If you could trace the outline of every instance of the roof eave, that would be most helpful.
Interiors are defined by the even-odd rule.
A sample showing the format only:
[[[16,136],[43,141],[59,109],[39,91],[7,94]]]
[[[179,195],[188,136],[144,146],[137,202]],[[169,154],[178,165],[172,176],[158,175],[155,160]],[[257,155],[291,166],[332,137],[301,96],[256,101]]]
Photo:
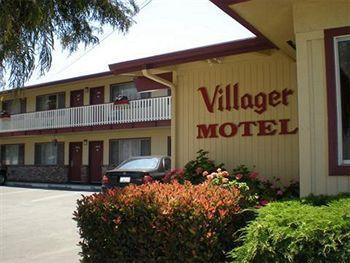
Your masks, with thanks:
[[[144,69],[150,69],[192,62],[201,60],[238,54],[263,50],[275,48],[270,42],[260,38],[255,37],[252,38],[227,42],[196,48],[164,54],[118,63],[110,64],[109,69],[115,74],[120,74],[138,71]]]

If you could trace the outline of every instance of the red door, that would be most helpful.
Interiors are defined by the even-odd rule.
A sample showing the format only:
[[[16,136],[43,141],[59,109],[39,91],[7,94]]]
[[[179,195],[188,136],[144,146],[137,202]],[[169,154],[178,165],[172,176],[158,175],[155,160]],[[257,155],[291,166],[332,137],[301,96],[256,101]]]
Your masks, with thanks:
[[[81,182],[81,177],[82,157],[82,142],[71,142],[69,145],[69,180],[73,182]]]
[[[93,183],[100,183],[102,178],[102,174],[103,156],[103,141],[93,141],[89,142],[89,168],[90,182]]]
[[[84,104],[84,90],[74,90],[76,91],[71,91],[70,102],[70,107],[76,107],[83,106]]]
[[[97,87],[95,88],[91,88],[90,91],[90,105],[103,104],[104,102],[104,87]]]

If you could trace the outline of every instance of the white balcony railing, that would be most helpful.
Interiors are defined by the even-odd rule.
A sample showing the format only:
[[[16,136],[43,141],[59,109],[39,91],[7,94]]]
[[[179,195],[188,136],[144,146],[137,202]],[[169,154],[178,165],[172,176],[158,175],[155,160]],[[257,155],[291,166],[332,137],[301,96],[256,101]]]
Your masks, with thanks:
[[[2,119],[0,121],[0,132],[27,131],[29,130],[50,129],[72,127],[93,126],[98,125],[115,124],[164,120],[171,120],[171,97],[158,97],[156,98],[143,99],[130,101],[129,104],[115,105],[113,103],[78,107],[28,113],[12,115],[10,118]]]

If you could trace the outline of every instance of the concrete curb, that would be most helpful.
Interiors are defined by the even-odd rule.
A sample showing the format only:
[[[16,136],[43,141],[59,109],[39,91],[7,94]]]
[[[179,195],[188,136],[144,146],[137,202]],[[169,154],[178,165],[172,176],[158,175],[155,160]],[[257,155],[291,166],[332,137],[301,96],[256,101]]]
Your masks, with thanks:
[[[91,185],[70,184],[64,184],[44,183],[38,183],[18,182],[8,181],[4,184],[7,186],[19,187],[36,188],[45,189],[64,190],[85,191],[101,192],[101,186]]]

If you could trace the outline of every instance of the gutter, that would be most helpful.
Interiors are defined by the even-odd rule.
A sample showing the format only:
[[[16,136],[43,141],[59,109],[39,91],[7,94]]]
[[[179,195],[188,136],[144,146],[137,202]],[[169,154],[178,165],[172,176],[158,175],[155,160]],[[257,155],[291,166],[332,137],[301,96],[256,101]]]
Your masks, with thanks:
[[[156,82],[164,85],[170,88],[171,90],[171,146],[171,167],[174,168],[176,167],[176,110],[175,112],[176,106],[176,91],[175,87],[177,82],[176,72],[173,73],[173,81],[175,81],[175,85],[174,83],[164,79],[151,73],[146,69],[142,69],[142,72],[143,76]]]

